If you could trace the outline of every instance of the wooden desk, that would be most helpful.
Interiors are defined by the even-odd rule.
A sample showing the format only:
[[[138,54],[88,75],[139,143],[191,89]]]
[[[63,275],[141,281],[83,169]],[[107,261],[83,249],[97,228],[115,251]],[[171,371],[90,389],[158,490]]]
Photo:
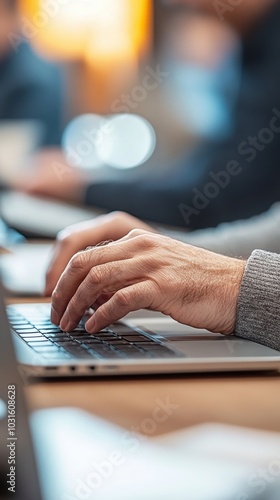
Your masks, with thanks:
[[[165,401],[168,397],[170,402],[179,406],[164,422],[158,424],[153,434],[158,435],[200,423],[211,422],[217,422],[259,428],[269,430],[280,431],[280,377],[274,376],[221,376],[185,377],[145,380],[71,381],[39,384],[28,387],[28,397],[32,408],[41,408],[63,406],[73,406],[81,408],[126,428],[139,427],[144,432],[145,425],[144,420],[151,417],[158,400]]]
[[[66,406],[71,406],[81,408],[130,430],[132,428],[145,434],[145,419],[152,418],[153,410],[157,407],[159,399],[163,404],[167,400],[178,407],[170,412],[165,421],[156,424],[151,435],[160,435],[164,433],[177,430],[200,423],[213,422],[225,423],[276,431],[280,431],[280,375],[223,375],[216,375],[182,376],[159,378],[91,380],[71,380],[64,382],[58,381],[32,384],[27,387],[27,396],[32,409]],[[23,301],[19,299],[12,302]]]

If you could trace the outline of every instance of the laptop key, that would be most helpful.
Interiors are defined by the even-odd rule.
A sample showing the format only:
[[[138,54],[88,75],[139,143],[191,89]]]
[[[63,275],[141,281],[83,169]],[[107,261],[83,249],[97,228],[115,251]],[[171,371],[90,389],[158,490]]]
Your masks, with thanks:
[[[39,333],[33,333],[35,334],[29,333],[22,333],[18,334],[19,336],[25,340],[38,339],[42,339],[43,341],[45,337],[38,332]]]
[[[17,333],[38,333],[38,330],[34,328],[30,328],[30,326],[27,330],[27,328],[14,328]]]
[[[57,341],[55,342],[57,346],[60,346],[64,348],[66,346],[75,346],[78,344],[75,341],[67,340],[63,341]]]
[[[65,345],[62,347],[72,354],[81,353],[86,353],[87,351],[87,349],[83,348],[81,345],[76,342],[75,341],[73,345]]]
[[[37,317],[36,324],[37,324],[49,326],[53,325],[55,325],[51,322],[50,317],[45,317],[45,318],[41,316],[40,315],[39,320]],[[31,319],[34,319],[34,317],[31,317]]]
[[[63,332],[56,332],[54,333],[43,333],[43,335],[44,337],[52,339],[53,338],[57,339],[70,338],[69,334],[67,334]]]
[[[55,327],[49,328],[39,328],[40,332],[44,334],[51,333],[64,333],[66,332],[61,332],[63,331],[59,328],[54,326]]]
[[[95,344],[101,344],[103,343],[99,340],[91,340],[75,337],[73,337],[72,340],[75,340],[78,344],[82,345]]]
[[[83,334],[76,334],[72,332],[70,333],[72,334],[70,334],[72,338],[87,340],[94,340],[97,338],[93,335],[91,335],[86,332]]]
[[[27,341],[28,345],[32,347],[35,346],[46,347],[50,346],[51,348],[54,344],[53,343],[46,340],[40,340],[36,341],[32,340],[33,341]]]
[[[20,322],[24,323],[28,322],[29,323],[26,317],[22,317],[21,315],[16,315],[10,312],[7,307],[6,312],[6,314],[8,319],[10,323],[16,322]]]
[[[102,342],[98,341],[87,341],[85,342],[78,342],[78,344],[82,346],[82,347],[87,349],[88,348],[94,348],[94,346],[101,346],[106,345]]]
[[[103,341],[92,336],[82,336],[78,337],[74,336],[76,337],[71,337],[74,338],[77,342],[81,343],[88,344],[94,343],[101,344],[103,343]]]
[[[114,346],[123,345],[127,345],[130,343],[126,340],[122,339],[113,339],[115,340],[110,340],[109,343],[110,344]]]
[[[130,336],[123,336],[122,338],[130,342],[136,343],[146,341],[151,343],[155,342],[147,337],[140,335],[132,335]]]
[[[134,344],[129,342],[125,342],[127,343],[123,345],[119,348],[121,349],[130,350],[143,350],[137,345],[139,344]]]
[[[106,342],[108,344],[117,340],[122,340],[121,338],[115,337],[104,337],[100,336],[96,338],[98,339],[98,340],[102,342]]]
[[[76,333],[80,332],[84,332],[86,331],[84,327],[82,326],[78,326],[70,333],[74,332]]]
[[[90,346],[90,350],[91,349],[100,354],[104,354],[107,353],[112,352],[114,351],[113,347],[112,350],[108,345],[104,344],[99,344],[101,345],[94,345]]]
[[[19,323],[12,321],[11,320],[11,324],[16,331],[18,328],[22,330],[30,330],[28,329],[33,328],[33,325],[30,325],[30,323],[27,323],[27,320],[26,323]]]
[[[119,335],[123,337],[123,336],[134,335],[138,334],[138,331],[134,330],[134,329],[125,325],[119,324],[113,324],[109,329],[111,333]]]
[[[73,357],[80,359],[88,359],[93,358],[93,355],[88,351],[84,349],[81,349],[81,351],[77,351],[75,348],[72,352],[71,347],[65,347],[65,348],[69,354],[70,353]]]
[[[46,337],[50,340],[54,342],[59,342],[64,343],[62,342],[67,342],[71,341],[75,343],[75,340],[73,339],[69,336],[59,336],[55,335],[55,336],[50,337]]]
[[[32,344],[38,344],[51,345],[52,343],[52,342],[46,339],[42,336],[43,337],[22,337],[29,345]]]

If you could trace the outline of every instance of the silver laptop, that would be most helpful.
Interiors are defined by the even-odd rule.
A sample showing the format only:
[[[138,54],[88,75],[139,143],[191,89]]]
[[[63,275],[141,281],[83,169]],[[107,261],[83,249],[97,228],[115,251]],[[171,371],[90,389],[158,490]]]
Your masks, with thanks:
[[[0,388],[0,500],[12,499],[19,500],[119,500],[171,500],[184,500],[188,498],[199,500],[218,500],[238,498],[237,492],[244,491],[245,481],[252,467],[244,466],[244,461],[239,464],[229,461],[226,465],[206,454],[201,448],[199,439],[196,449],[192,442],[190,454],[171,446],[158,446],[148,441],[147,436],[136,435],[134,431],[122,429],[99,419],[83,411],[71,408],[58,408],[38,411],[30,415],[25,400],[23,381],[18,372],[14,348],[5,313],[2,292],[0,286],[0,300],[1,338],[0,361],[1,369]],[[265,492],[265,500],[273,500],[278,497],[279,487],[275,491],[275,498],[270,487]],[[164,402],[157,398],[156,402],[164,413]],[[158,427],[165,420],[157,420]],[[223,477],[221,481],[221,466],[223,470]],[[207,480],[201,482],[201,477]]]
[[[0,177],[0,182],[6,185],[12,185],[17,182],[20,176],[26,167],[26,163],[29,157],[36,149],[40,145],[44,130],[43,124],[36,120],[0,120],[0,162],[1,166]]]
[[[180,373],[274,370],[280,370],[280,352],[234,336],[226,337],[219,334],[212,334],[204,330],[198,330],[182,325],[163,315],[144,310],[130,314],[120,321],[105,328],[97,334],[91,335],[85,332],[83,320],[74,331],[65,332],[50,322],[50,303],[8,305],[7,312],[13,334],[18,360],[27,375],[42,377],[105,376]]]

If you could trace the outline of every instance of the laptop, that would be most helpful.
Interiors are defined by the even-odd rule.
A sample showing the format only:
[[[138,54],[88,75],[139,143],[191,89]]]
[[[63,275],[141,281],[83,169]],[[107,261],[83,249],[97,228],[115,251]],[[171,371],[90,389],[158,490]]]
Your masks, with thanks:
[[[0,257],[0,269],[3,285],[10,295],[18,296],[42,296],[44,292],[46,272],[53,252],[53,244],[47,243],[29,243],[25,242],[6,246],[5,251]]]
[[[280,370],[280,352],[255,343],[232,336],[227,337],[182,325],[160,313],[143,310],[127,315],[123,320],[113,324],[94,335],[88,334],[84,328],[85,317],[74,331],[65,332],[50,322],[50,302],[43,303],[23,303],[8,305],[6,309],[13,335],[18,360],[26,375],[37,377],[60,377],[138,375],[214,372]]]
[[[59,231],[70,225],[92,219],[105,212],[96,208],[85,208],[62,202],[14,191],[5,191],[1,193],[0,202],[0,210],[1,216],[6,224],[10,227],[14,228],[25,235],[30,235],[39,238],[49,238],[54,239]]]
[[[5,313],[2,290],[0,286],[0,299],[1,341],[0,358],[1,372],[0,385],[0,500],[14,499],[19,500],[130,500],[170,500],[184,500],[189,497],[195,500],[218,500],[237,498],[237,492],[243,491],[244,481],[249,475],[251,468],[242,461],[220,460],[215,453],[209,457],[209,437],[205,439],[198,430],[196,439],[197,447],[191,438],[188,446],[183,447],[181,451],[167,443],[167,446],[152,443],[146,436],[137,434],[132,430],[125,430],[78,409],[70,408],[58,408],[37,411],[31,415],[25,400],[24,385],[18,371],[13,342]],[[217,438],[218,444],[214,439],[212,429],[211,436],[218,449],[221,436],[214,434]],[[266,490],[266,500],[275,500],[272,496]],[[157,422],[157,426],[166,421],[161,416]],[[205,441],[205,447],[201,447],[199,436]],[[223,443],[228,438],[222,433]],[[161,400],[157,399],[154,404],[160,404]],[[160,406],[162,415],[164,406]]]
[[[43,125],[38,120],[0,120],[0,163],[1,167],[0,176],[0,183],[6,185],[10,185],[17,181],[22,172],[29,157],[36,149],[40,145],[44,131]]]

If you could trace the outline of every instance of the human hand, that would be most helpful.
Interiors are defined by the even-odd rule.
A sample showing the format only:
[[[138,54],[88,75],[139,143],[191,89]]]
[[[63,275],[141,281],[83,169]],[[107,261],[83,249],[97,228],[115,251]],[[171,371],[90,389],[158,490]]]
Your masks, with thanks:
[[[87,184],[91,180],[88,172],[84,172],[68,165],[62,151],[58,148],[49,148],[40,151],[33,155],[32,159],[26,169],[24,174],[12,187],[15,189],[31,194],[46,196],[69,201],[81,201],[83,197],[83,193]]]
[[[46,281],[45,296],[51,295],[60,276],[73,255],[89,246],[94,246],[102,242],[110,240],[118,240],[134,229],[138,228],[153,232],[154,229],[138,219],[128,214],[121,212],[114,212],[98,217],[93,220],[69,226],[58,234],[54,249],[53,256],[48,269],[46,277]]]
[[[235,327],[237,299],[246,262],[216,254],[172,239],[168,237],[139,230],[133,230],[123,238],[102,247],[97,247],[78,253],[72,258],[60,279],[52,295],[52,307],[51,320],[67,332],[75,328],[87,310],[92,307],[96,310],[86,324],[87,332],[94,333],[123,317],[130,312],[142,308],[147,308],[161,312],[184,324],[199,328],[205,328],[213,332],[232,333]]]

